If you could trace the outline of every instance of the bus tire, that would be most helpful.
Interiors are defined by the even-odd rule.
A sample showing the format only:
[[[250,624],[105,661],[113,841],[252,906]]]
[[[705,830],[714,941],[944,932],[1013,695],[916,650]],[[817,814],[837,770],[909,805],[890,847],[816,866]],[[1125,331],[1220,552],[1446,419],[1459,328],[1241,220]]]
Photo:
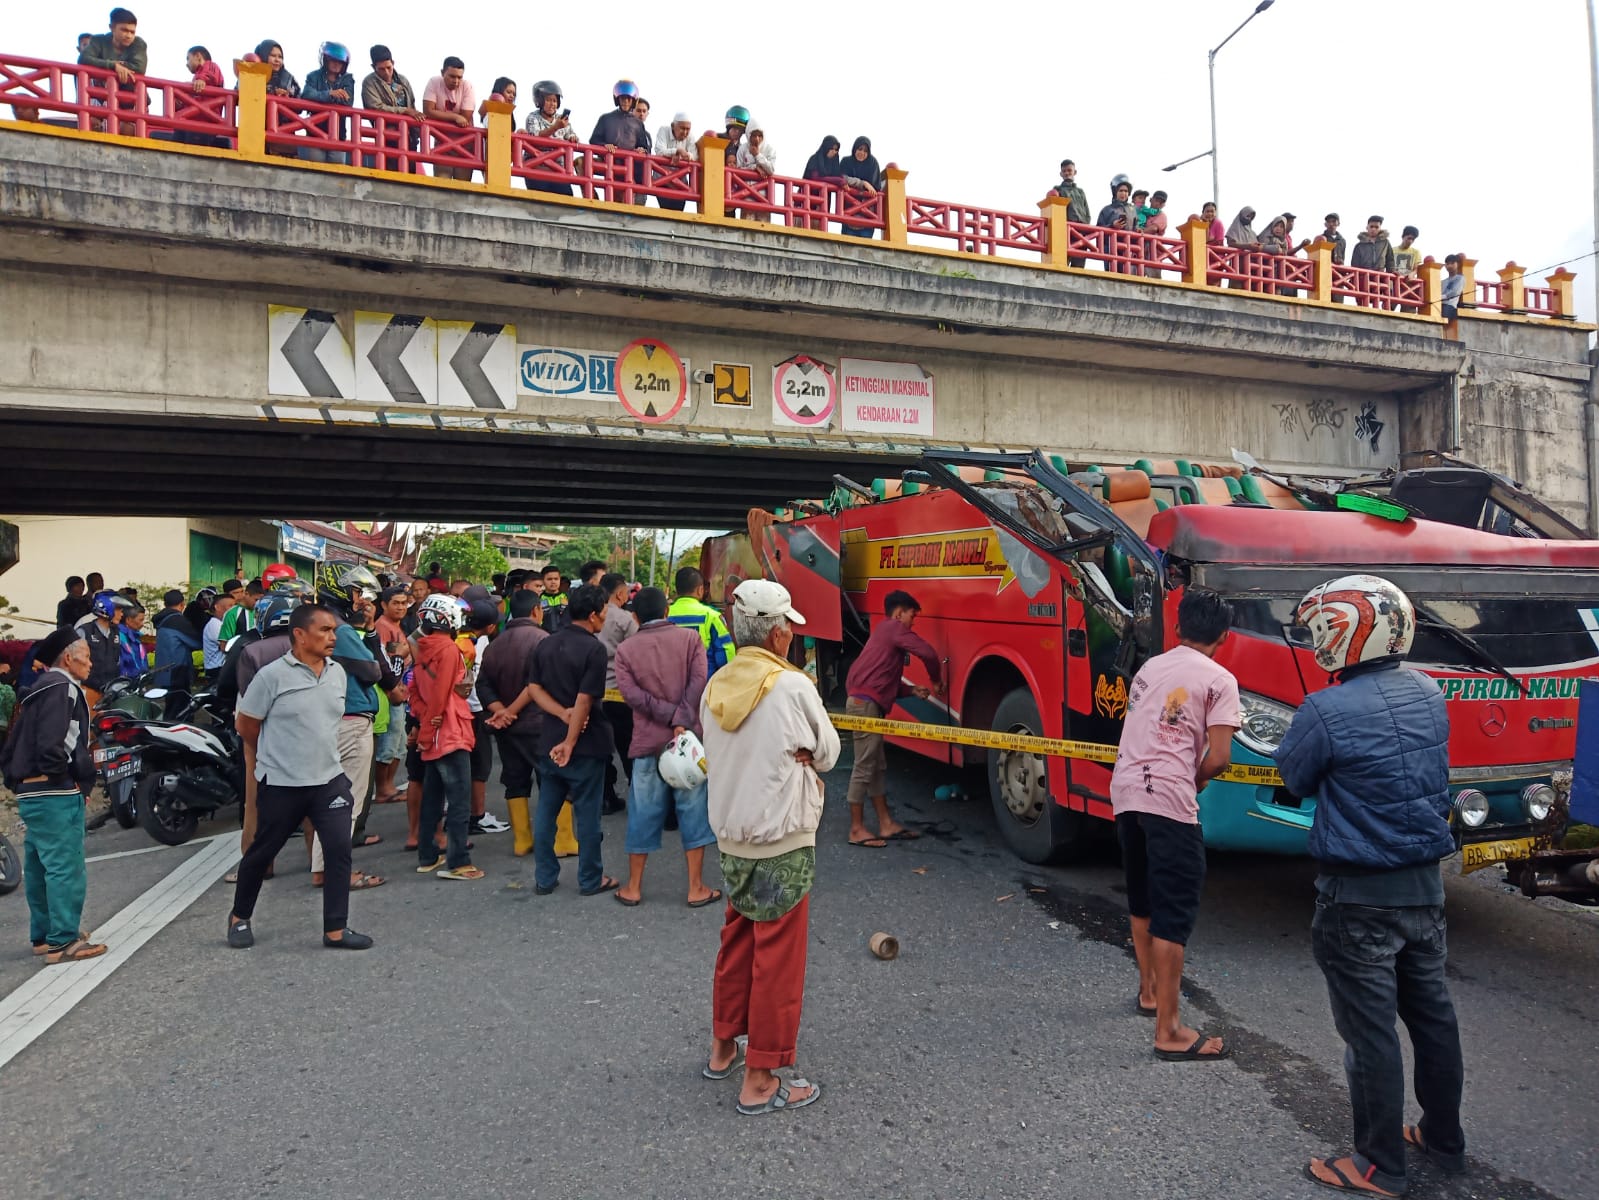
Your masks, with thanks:
[[[1067,810],[1049,795],[1046,757],[1028,752],[991,749],[986,753],[990,795],[997,825],[1006,843],[1024,861],[1036,864],[1058,863],[1072,856],[1079,847],[1083,833],[1083,814]],[[991,726],[995,731],[1039,735],[1044,733],[1037,706],[1029,689],[1020,686],[1003,697],[995,711]]]

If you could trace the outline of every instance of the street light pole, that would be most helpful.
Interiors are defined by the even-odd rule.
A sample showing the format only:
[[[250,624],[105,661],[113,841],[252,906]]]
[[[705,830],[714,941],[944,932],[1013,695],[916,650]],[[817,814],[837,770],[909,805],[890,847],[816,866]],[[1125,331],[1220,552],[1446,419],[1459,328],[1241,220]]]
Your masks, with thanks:
[[[1215,59],[1220,50],[1258,16],[1271,7],[1275,0],[1261,0],[1246,19],[1214,48],[1208,54],[1209,71],[1211,134],[1211,150],[1213,181],[1212,199],[1217,205],[1218,217],[1221,211],[1219,196],[1219,164],[1215,88]]]
[[[1217,205],[1219,216],[1221,208],[1219,200],[1219,176],[1215,78],[1215,62],[1218,52],[1256,17],[1271,7],[1276,0],[1260,0],[1250,15],[1208,54],[1209,98],[1210,107],[1211,145],[1208,150],[1162,168],[1162,172],[1171,172],[1188,163],[1208,155],[1212,160],[1212,199]]]

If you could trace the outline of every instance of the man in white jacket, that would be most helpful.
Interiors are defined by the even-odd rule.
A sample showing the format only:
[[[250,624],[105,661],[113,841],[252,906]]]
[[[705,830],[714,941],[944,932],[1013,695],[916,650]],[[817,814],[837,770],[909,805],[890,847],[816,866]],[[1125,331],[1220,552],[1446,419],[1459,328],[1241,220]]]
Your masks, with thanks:
[[[785,588],[768,580],[748,580],[735,589],[731,617],[738,654],[712,676],[701,702],[709,790],[708,812],[721,854],[721,866],[729,901],[716,968],[713,998],[713,1045],[703,1074],[710,1079],[731,1078],[743,1058],[744,1074],[736,1111],[747,1116],[806,1106],[820,1097],[820,1087],[797,1077],[784,1083],[774,1071],[794,1064],[802,1006],[808,933],[808,895],[814,880],[816,833],[823,808],[824,786],[819,774],[833,768],[841,746],[812,681],[786,660],[796,624],[804,623]]]

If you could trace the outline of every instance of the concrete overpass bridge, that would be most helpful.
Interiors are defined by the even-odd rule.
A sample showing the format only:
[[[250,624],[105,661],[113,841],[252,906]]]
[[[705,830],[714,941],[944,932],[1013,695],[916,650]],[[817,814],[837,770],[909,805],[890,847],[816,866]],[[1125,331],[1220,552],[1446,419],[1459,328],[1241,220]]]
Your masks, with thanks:
[[[827,491],[833,471],[867,475],[896,468],[928,444],[1049,449],[1081,462],[1226,458],[1234,445],[1279,468],[1366,471],[1422,450],[1451,449],[1524,480],[1577,521],[1589,515],[1587,327],[1571,321],[1571,275],[1531,288],[1516,268],[1472,290],[1484,307],[1443,322],[1433,266],[1399,292],[1334,272],[1324,247],[1290,266],[1214,257],[1192,234],[1113,245],[1046,204],[1028,235],[1015,215],[965,210],[938,247],[914,217],[928,211],[891,172],[878,215],[883,241],[836,236],[837,214],[817,218],[797,180],[770,224],[728,215],[752,195],[720,173],[718,139],[707,138],[689,213],[642,207],[632,172],[580,176],[589,197],[529,193],[515,179],[541,179],[504,113],[493,113],[476,150],[482,184],[275,157],[307,131],[267,125],[246,73],[228,149],[174,145],[154,118],[130,137],[102,131],[60,91],[54,106],[74,127],[0,119],[0,433],[10,461],[0,476],[0,512],[325,513],[333,510],[382,517],[715,525],[739,521],[745,508]],[[16,92],[0,58],[0,105]]]

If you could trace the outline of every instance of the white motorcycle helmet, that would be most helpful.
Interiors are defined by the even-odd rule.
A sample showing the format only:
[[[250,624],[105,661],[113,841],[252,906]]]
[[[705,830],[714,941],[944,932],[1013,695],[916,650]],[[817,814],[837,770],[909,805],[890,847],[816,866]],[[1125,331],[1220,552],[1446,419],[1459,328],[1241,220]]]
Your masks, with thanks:
[[[424,629],[444,632],[454,635],[460,631],[462,623],[462,606],[456,598],[443,593],[434,593],[425,598],[419,606],[417,612],[419,625]]]
[[[1354,574],[1329,580],[1305,595],[1297,607],[1294,622],[1309,629],[1317,663],[1332,674],[1356,665],[1391,658],[1405,658],[1413,644],[1416,620],[1413,606],[1402,590],[1386,579],[1372,575]]]
[[[706,781],[707,775],[704,749],[698,737],[689,730],[674,738],[670,745],[660,754],[658,761],[659,773],[668,786],[676,790],[692,791]]]

